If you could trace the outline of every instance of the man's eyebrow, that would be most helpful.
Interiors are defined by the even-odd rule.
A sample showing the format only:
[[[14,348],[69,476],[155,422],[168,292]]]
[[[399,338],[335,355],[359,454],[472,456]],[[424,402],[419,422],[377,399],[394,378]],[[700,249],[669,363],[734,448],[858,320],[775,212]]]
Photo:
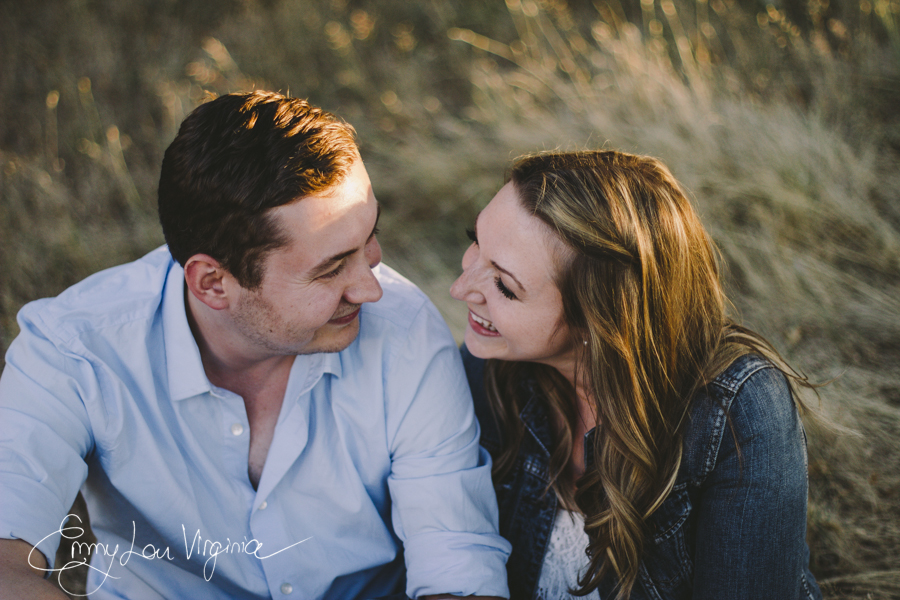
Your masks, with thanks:
[[[337,254],[322,261],[311,270],[309,275],[310,279],[314,279],[330,271],[332,267],[347,257],[358,251],[358,247]],[[368,237],[367,241],[371,239],[377,232],[381,211],[381,205],[376,203],[377,207],[376,220],[371,233]]]
[[[493,267],[503,273],[510,277],[518,286],[523,292],[527,291],[526,289],[512,273],[497,264],[495,261],[491,260],[490,262]],[[477,240],[477,227],[478,217],[480,217],[481,212],[480,210],[476,217],[474,227]]]

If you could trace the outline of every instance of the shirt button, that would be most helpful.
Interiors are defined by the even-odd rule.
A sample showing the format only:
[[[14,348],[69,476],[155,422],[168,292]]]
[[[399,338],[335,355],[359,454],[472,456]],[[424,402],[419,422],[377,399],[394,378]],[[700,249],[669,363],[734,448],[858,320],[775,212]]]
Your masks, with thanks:
[[[283,583],[280,589],[283,594],[287,595],[292,593],[293,589],[291,584],[287,583]]]
[[[243,426],[239,423],[234,423],[231,427],[231,431],[233,435],[238,436],[242,434],[244,429]]]
[[[259,510],[263,510],[267,508],[267,501],[263,501],[259,506],[258,508]],[[284,584],[287,585],[289,584]]]

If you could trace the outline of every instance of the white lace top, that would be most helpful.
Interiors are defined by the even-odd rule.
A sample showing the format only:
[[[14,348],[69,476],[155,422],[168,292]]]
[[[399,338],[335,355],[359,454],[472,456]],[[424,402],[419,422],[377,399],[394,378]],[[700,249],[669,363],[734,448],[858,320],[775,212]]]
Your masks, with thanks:
[[[585,550],[588,544],[588,538],[585,532],[583,515],[560,508],[556,516],[548,548],[545,554],[538,583],[538,599],[543,600],[565,600],[578,598],[569,593],[568,588],[576,588],[578,578],[586,569],[589,563]],[[599,592],[595,590],[583,598],[590,600],[600,600]]]

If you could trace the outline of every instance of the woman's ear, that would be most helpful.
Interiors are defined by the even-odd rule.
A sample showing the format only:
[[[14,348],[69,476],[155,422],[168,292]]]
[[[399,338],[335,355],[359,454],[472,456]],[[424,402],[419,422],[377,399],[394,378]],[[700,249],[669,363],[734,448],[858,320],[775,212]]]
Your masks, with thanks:
[[[229,306],[228,287],[225,280],[231,277],[227,270],[215,259],[206,254],[197,254],[190,257],[184,265],[185,278],[186,286],[194,297],[207,306],[215,310],[223,310]]]

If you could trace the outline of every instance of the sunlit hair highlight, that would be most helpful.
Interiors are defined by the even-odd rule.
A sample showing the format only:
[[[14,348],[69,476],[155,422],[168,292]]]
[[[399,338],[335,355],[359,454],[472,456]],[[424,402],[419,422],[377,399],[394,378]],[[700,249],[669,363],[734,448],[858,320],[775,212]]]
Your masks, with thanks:
[[[519,383],[525,378],[535,379],[552,415],[553,437],[550,465],[550,485],[565,508],[582,510],[589,539],[590,568],[579,582],[581,594],[591,592],[609,574],[618,580],[616,599],[628,598],[635,584],[648,531],[647,520],[671,492],[682,458],[682,445],[691,397],[739,356],[752,351],[770,358],[790,376],[796,375],[761,336],[736,325],[726,317],[726,298],[719,280],[718,253],[680,185],[665,166],[656,159],[611,151],[530,154],[515,161],[509,176],[525,209],[548,225],[572,251],[561,267],[557,283],[562,295],[564,321],[572,333],[574,347],[581,349],[576,375],[590,394],[598,423],[586,473],[575,483],[568,468],[579,414],[574,387],[553,368],[531,363],[487,361],[486,385],[493,411],[503,432],[505,447],[495,462],[495,473],[501,477],[513,464],[523,432],[519,414]]]
[[[264,256],[269,252],[287,244],[290,239],[272,216],[271,209],[328,189],[342,181],[359,155],[353,127],[332,114],[303,100],[272,92],[256,91],[248,93],[225,95],[199,106],[183,122],[175,139],[166,151],[162,165],[158,197],[159,215],[166,241],[173,256],[182,266],[194,254],[205,253],[217,260],[246,288],[257,288],[262,281]]]

